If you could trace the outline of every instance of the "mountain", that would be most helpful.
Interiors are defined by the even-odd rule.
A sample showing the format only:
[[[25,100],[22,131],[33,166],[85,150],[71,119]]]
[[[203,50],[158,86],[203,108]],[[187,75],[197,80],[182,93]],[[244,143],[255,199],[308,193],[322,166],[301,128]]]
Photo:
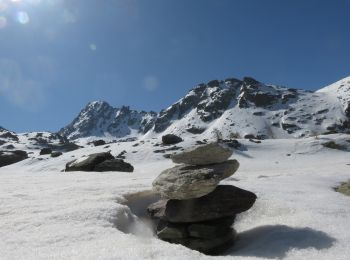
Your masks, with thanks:
[[[262,83],[250,77],[246,77],[241,80],[233,78],[211,81],[206,84],[200,84],[192,89],[181,99],[159,113],[130,110],[130,107],[113,108],[108,103],[99,101],[89,103],[72,123],[61,129],[59,133],[71,139],[90,136],[105,136],[124,137],[145,135],[150,136],[169,133],[181,135],[205,134],[204,135],[220,134],[223,138],[238,137],[265,139],[266,138],[297,138],[329,133],[350,133],[350,77],[346,78],[315,92]]]
[[[106,102],[102,101],[95,101],[89,103],[79,114],[77,118],[74,119],[72,123],[60,130],[59,134],[66,136],[70,139],[74,139],[82,137],[93,136],[112,136],[117,137],[132,136],[146,133],[153,127],[154,121],[157,115],[155,112],[150,112],[131,110],[128,106],[123,106],[120,108],[115,108],[111,106]]]

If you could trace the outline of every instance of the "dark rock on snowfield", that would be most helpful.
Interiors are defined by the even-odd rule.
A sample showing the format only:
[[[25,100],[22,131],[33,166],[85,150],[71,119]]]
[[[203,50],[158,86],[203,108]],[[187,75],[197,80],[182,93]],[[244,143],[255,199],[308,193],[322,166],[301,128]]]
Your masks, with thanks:
[[[11,144],[8,145],[3,147],[6,149],[10,150],[15,149],[15,146]]]
[[[94,171],[101,172],[109,171],[128,172],[133,172],[134,168],[132,165],[126,162],[125,162],[121,159],[114,159],[112,160],[107,160],[102,162],[98,164],[94,167]]]
[[[41,148],[40,155],[47,155],[52,153],[52,149],[50,148],[43,148],[42,150]]]
[[[18,142],[19,140],[18,136],[15,134],[8,131],[3,131],[5,132],[0,133],[0,138],[8,139]]]
[[[183,141],[184,140],[180,137],[176,135],[172,134],[168,134],[163,136],[162,137],[162,143],[166,145],[170,145],[179,143]]]
[[[219,185],[214,191],[200,198],[184,200],[162,200],[149,206],[148,211],[152,217],[157,218],[171,222],[187,223],[188,222],[199,222],[217,219],[220,218],[232,216],[248,210],[252,207],[257,197],[254,193],[233,186],[225,185]]]
[[[0,167],[1,167],[13,164],[26,159],[28,158],[28,156],[27,152],[19,150],[15,150],[17,151],[0,151]]]
[[[134,169],[132,165],[126,162],[121,159],[116,159],[108,152],[104,152],[102,153],[98,153],[89,155],[86,159],[82,159],[73,161],[69,163],[67,163],[65,172],[74,171],[92,171],[101,172],[110,171],[129,172],[133,172]]]
[[[240,165],[237,160],[230,160],[223,163],[199,166],[183,165],[176,166],[172,168],[164,170],[153,182],[153,190],[161,195],[162,198],[175,199],[182,200],[196,198],[203,196],[215,190],[220,181],[234,174]]]
[[[112,160],[115,158],[108,152],[103,152],[101,153],[91,154],[85,159],[77,161],[77,160],[67,163],[65,172],[74,171],[94,171],[95,166],[107,160]]]
[[[180,153],[172,155],[171,158],[174,163],[182,163],[192,165],[206,165],[225,162],[233,154],[232,150],[217,143],[210,143],[203,145],[188,149]]]
[[[64,153],[60,152],[54,151],[56,152],[52,152],[51,154],[51,157],[55,158],[60,156]]]
[[[104,140],[100,139],[101,140],[96,140],[91,143],[95,146],[101,146],[106,144],[106,142]]]

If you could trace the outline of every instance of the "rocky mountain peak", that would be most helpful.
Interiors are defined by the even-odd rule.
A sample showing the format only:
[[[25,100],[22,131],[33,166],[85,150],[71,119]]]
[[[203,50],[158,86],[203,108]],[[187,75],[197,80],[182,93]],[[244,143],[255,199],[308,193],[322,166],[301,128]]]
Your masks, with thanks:
[[[124,136],[147,132],[153,125],[153,123],[156,113],[152,112],[144,112],[146,111],[139,112],[135,110],[131,110],[129,106],[122,106],[119,108],[115,108],[104,101],[95,101],[89,103],[69,125],[61,129],[59,133],[71,139],[92,136],[107,136],[124,137]]]

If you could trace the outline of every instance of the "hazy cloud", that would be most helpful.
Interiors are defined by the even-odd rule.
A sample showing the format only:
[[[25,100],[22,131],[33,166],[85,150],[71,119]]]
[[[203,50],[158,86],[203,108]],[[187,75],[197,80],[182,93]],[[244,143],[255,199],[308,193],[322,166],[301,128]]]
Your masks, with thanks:
[[[37,109],[43,102],[45,100],[43,90],[41,84],[32,79],[24,78],[22,74],[21,68],[18,63],[12,60],[0,59],[0,97],[4,98],[11,102],[14,105],[23,108],[33,110]]]
[[[145,77],[143,81],[143,88],[149,91],[154,91],[158,88],[159,84],[159,81],[157,77],[150,75],[146,77]]]

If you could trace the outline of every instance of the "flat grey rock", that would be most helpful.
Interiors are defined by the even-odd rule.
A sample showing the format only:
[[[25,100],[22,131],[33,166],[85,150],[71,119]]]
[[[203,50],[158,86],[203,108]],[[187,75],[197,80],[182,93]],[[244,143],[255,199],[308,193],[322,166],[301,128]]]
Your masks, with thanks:
[[[163,171],[153,182],[153,190],[158,193],[159,193],[162,198],[183,200],[201,197],[211,192],[216,188],[220,181],[234,174],[239,167],[239,164],[237,160],[229,160],[222,163],[198,166],[184,165],[180,165]]]
[[[192,165],[206,165],[225,162],[233,153],[231,149],[223,146],[217,143],[208,143],[210,144],[203,145],[188,149],[180,153],[172,155],[171,158],[174,163],[180,163]]]

